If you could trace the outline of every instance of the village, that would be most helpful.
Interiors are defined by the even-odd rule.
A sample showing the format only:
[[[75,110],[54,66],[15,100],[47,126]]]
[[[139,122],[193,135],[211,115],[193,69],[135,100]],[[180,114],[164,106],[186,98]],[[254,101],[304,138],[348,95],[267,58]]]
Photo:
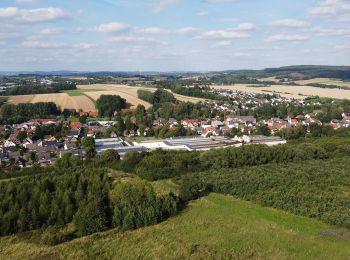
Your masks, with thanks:
[[[81,117],[88,117],[88,121],[84,123],[57,119],[36,118],[20,124],[0,125],[1,144],[0,153],[1,167],[5,169],[14,166],[22,168],[37,165],[46,166],[53,165],[57,158],[61,158],[65,154],[69,153],[82,159],[87,159],[87,154],[81,140],[85,138],[93,138],[96,153],[100,154],[109,149],[116,150],[122,158],[127,152],[148,152],[156,149],[192,151],[197,150],[205,150],[253,144],[261,144],[274,145],[286,143],[286,140],[277,134],[282,130],[303,127],[309,132],[311,124],[322,126],[322,122],[315,118],[316,114],[300,114],[295,117],[282,119],[274,117],[267,120],[258,120],[253,116],[226,115],[223,121],[218,117],[205,120],[195,119],[189,119],[177,120],[173,118],[166,119],[160,118],[154,120],[151,128],[146,128],[141,132],[137,125],[132,126],[135,130],[124,131],[123,136],[118,136],[114,130],[119,121],[97,121],[95,113],[80,112]],[[182,128],[193,134],[189,136],[180,136],[163,139],[157,139],[151,135],[151,129],[164,126],[175,128]],[[336,119],[332,120],[326,125],[333,129],[346,128],[350,126],[350,113],[343,113],[341,120]],[[255,130],[262,127],[268,130],[268,134],[262,135]],[[51,134],[43,129],[51,129]]]

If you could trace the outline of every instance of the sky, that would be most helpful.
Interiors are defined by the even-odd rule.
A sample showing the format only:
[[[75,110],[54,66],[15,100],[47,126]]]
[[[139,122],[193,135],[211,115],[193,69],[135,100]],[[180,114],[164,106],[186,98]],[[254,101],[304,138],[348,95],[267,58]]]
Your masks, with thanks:
[[[235,69],[257,69],[290,65],[310,64],[319,65],[350,65],[350,0],[58,0],[0,0],[0,71],[41,71],[61,70],[92,71],[211,71]]]

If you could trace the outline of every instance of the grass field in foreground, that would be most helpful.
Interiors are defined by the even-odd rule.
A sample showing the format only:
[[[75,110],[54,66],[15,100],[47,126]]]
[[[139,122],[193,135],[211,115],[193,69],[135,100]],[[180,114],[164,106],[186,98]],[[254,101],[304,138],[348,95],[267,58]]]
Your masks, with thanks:
[[[43,246],[29,242],[19,236],[11,236],[0,239],[0,259],[124,259],[247,259],[347,259],[350,254],[349,241],[319,235],[319,231],[330,230],[335,228],[317,221],[268,208],[263,207],[228,196],[212,194],[204,198],[193,202],[181,213],[160,224],[128,232],[120,232],[113,230],[86,237],[53,247]]]
[[[67,95],[72,96],[80,96],[85,94],[83,93],[90,92],[105,91],[102,89],[74,89],[72,90],[67,90],[62,92],[69,94]]]

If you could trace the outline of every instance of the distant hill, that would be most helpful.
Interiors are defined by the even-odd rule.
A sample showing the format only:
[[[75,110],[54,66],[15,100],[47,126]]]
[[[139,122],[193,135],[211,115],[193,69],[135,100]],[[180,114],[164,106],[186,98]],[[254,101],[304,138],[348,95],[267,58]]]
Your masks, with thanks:
[[[281,76],[294,79],[292,80],[300,80],[314,78],[333,78],[346,79],[350,79],[350,66],[326,66],[304,65],[297,66],[289,66],[277,68],[268,68],[263,70],[263,72],[270,76]]]
[[[350,66],[338,66],[304,65],[294,65],[292,66],[288,66],[276,68],[268,68],[261,70],[232,70],[211,72],[177,71],[166,72],[152,71],[97,71],[93,72],[85,71],[71,71],[67,70],[55,71],[8,71],[0,72],[0,75],[28,75],[51,76],[76,76],[99,77],[124,77],[141,76],[145,77],[160,76],[170,77],[203,75],[212,76],[216,76],[223,75],[231,77],[266,77],[275,76],[281,78],[289,78],[293,80],[303,80],[313,78],[329,78],[350,79]]]

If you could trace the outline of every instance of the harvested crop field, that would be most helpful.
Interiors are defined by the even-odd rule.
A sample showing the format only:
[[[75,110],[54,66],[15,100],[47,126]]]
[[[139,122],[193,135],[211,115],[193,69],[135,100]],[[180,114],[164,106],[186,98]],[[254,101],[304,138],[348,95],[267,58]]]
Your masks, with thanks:
[[[277,82],[280,80],[275,77],[266,77],[264,78],[260,78],[257,80],[264,82],[272,81],[270,82],[274,81],[272,82]]]
[[[152,104],[138,98],[137,90],[141,89],[153,92],[156,90],[152,88],[134,87],[123,85],[94,84],[96,85],[79,85],[77,90],[69,91],[65,93],[39,94],[31,95],[21,95],[9,97],[9,103],[16,104],[25,103],[54,102],[63,109],[73,109],[87,111],[96,111],[95,102],[101,95],[118,95],[125,99],[134,109],[138,104],[144,105],[147,110]],[[176,99],[181,101],[197,103],[205,100],[200,98],[184,96],[173,93]]]
[[[285,97],[302,99],[308,96],[315,96],[317,95],[321,97],[326,97],[338,99],[350,99],[350,90],[337,89],[321,88],[309,86],[300,86],[278,85],[274,85],[263,87],[254,87],[254,85],[240,84],[236,84],[234,85],[213,85],[212,88],[217,89],[225,89],[242,91],[249,92],[269,94],[275,93]]]
[[[63,109],[74,109],[78,110],[81,109],[84,111],[96,111],[95,105],[93,101],[84,95],[80,96],[70,96],[65,93],[56,93],[52,94],[42,94],[30,95],[12,96],[9,98],[9,102],[14,104],[25,103],[51,102],[55,103]]]
[[[321,84],[330,85],[334,85],[342,87],[350,87],[350,81],[343,81],[339,79],[325,78],[315,78],[313,79],[296,81],[296,83],[301,85],[308,84]]]
[[[106,91],[96,91],[88,92],[84,93],[91,98],[96,101],[101,95],[118,95],[125,99],[133,107],[135,107],[140,104],[144,106],[145,106],[146,109],[150,107],[152,105],[151,104],[138,98],[138,97],[137,93],[138,89],[145,89],[152,92],[155,90],[153,89],[136,87],[132,87],[123,85],[113,85],[98,84],[94,85],[82,85],[76,86],[80,89],[101,89]]]
[[[141,104],[148,108],[152,105],[138,98],[137,91],[140,89],[152,92],[156,91],[154,88],[134,87],[123,85],[118,85],[98,84],[92,85],[82,85],[76,86],[80,89],[103,89],[107,91],[90,92],[86,92],[85,95],[87,95],[96,101],[100,95],[104,94],[113,95],[118,95],[127,100],[128,103],[135,107],[139,104]],[[176,99],[180,100],[180,101],[197,103],[205,100],[200,98],[199,98],[180,95],[173,93]],[[171,92],[170,90],[167,91]]]

